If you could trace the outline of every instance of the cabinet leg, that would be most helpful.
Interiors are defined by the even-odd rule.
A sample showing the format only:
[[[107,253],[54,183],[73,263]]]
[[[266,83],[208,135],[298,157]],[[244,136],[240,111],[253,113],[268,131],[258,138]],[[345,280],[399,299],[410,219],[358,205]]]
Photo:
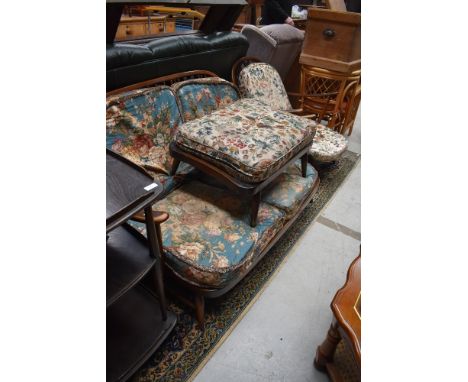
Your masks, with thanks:
[[[314,365],[318,370],[322,371],[326,371],[326,364],[332,362],[335,351],[338,344],[341,339],[340,335],[338,331],[337,323],[334,321],[331,325],[328,331],[326,339],[323,342],[317,349],[315,358]]]
[[[308,152],[301,157],[301,163],[302,177],[306,177],[307,175],[307,170],[308,156]]]
[[[170,175],[172,175],[172,176],[176,174],[178,167],[180,163],[180,160],[175,158],[173,158],[173,163],[171,169]]]
[[[251,203],[251,210],[250,223],[251,227],[256,227],[257,223],[257,219],[259,207],[261,199],[261,192],[258,192],[258,193],[252,196]]]
[[[205,301],[204,297],[200,294],[196,293],[195,296],[195,308],[196,316],[199,326],[201,330],[204,330],[205,318]]]

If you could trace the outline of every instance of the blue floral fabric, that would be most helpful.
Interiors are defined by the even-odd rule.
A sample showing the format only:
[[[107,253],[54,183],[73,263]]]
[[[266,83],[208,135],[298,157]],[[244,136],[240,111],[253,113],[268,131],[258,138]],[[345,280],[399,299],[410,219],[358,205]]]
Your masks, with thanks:
[[[255,259],[283,225],[285,214],[279,209],[265,203],[261,203],[258,214],[258,222],[256,227],[249,226],[250,203],[242,199],[237,195],[223,189],[209,186],[196,181],[192,181],[183,185],[152,207],[156,210],[169,212],[170,218],[161,226],[166,264],[181,277],[190,283],[206,287],[221,288],[234,278],[241,277],[249,271]],[[145,234],[145,226],[140,223],[130,223]]]
[[[178,125],[182,122],[181,117],[173,91],[168,86],[160,86],[151,88],[132,91],[112,96],[107,99],[106,119],[106,147],[126,157],[137,164],[154,171],[169,174],[173,160],[169,152],[169,145],[177,129]]]
[[[307,176],[302,178],[301,164],[300,159],[287,168],[285,172],[278,176],[266,190],[262,193],[262,201],[283,210],[286,214],[286,218],[288,219],[294,215],[301,204],[312,191],[319,181],[319,177],[317,171],[309,162],[307,166]]]
[[[189,164],[184,162],[181,162],[178,168],[177,174],[173,176],[168,175],[160,173],[156,173],[149,170],[146,170],[152,177],[160,182],[163,187],[163,191],[159,198],[163,198],[180,186],[186,181],[195,177],[198,177],[200,173],[199,171]]]
[[[207,115],[218,109],[226,106],[240,98],[237,89],[229,82],[220,78],[204,78],[188,80],[178,83],[173,86],[182,115],[185,122]]]

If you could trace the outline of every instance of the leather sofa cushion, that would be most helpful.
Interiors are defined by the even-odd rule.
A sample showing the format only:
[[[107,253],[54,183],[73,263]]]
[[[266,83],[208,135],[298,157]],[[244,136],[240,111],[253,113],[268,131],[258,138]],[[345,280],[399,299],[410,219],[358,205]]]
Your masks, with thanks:
[[[160,38],[154,40],[147,44],[139,45],[124,43],[116,43],[107,45],[106,50],[107,65],[106,70],[106,87],[108,91],[139,82],[175,73],[193,70],[209,70],[225,79],[230,79],[231,69],[235,61],[246,54],[249,44],[245,36],[236,32],[217,32],[207,35],[183,35]]]

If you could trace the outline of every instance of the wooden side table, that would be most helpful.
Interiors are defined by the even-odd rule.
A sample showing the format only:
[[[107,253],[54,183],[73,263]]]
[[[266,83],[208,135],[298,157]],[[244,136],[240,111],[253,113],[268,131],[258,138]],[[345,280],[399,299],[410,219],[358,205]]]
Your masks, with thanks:
[[[318,370],[326,372],[333,381],[342,381],[339,373],[333,363],[333,357],[337,346],[341,339],[344,339],[352,350],[353,356],[359,369],[361,364],[361,262],[360,254],[353,262],[348,271],[346,284],[336,293],[331,305],[334,317],[326,338],[323,342],[317,349],[314,364]]]
[[[107,354],[106,367],[107,381],[126,381],[145,362],[164,340],[175,326],[177,316],[167,311],[163,284],[158,234],[153,218],[152,205],[158,198],[164,188],[152,179],[142,168],[107,149],[106,162],[106,312],[106,342]],[[148,241],[141,234],[124,223],[142,208],[145,212]],[[154,287],[157,297],[141,281],[149,272],[153,272]]]

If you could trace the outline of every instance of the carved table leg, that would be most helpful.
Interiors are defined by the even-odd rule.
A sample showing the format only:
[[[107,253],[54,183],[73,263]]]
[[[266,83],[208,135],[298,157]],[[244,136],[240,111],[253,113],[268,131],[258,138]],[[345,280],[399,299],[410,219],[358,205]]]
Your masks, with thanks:
[[[172,176],[175,175],[177,170],[180,163],[180,160],[175,158],[173,158],[173,163],[171,169],[170,175]]]
[[[302,177],[306,177],[307,175],[307,170],[308,156],[308,152],[301,157],[301,163]]]
[[[253,196],[251,200],[251,210],[250,223],[251,227],[256,227],[257,223],[257,217],[260,203],[261,199],[261,192],[259,192]]]
[[[199,326],[201,330],[204,330],[205,319],[204,315],[205,305],[204,295],[203,297],[201,294],[196,293],[195,296],[195,306],[196,316]]]
[[[326,339],[323,342],[317,349],[315,358],[314,365],[318,370],[322,371],[326,371],[326,367],[327,363],[331,363],[337,346],[341,338],[341,337],[338,331],[338,324],[334,320],[328,331]]]

